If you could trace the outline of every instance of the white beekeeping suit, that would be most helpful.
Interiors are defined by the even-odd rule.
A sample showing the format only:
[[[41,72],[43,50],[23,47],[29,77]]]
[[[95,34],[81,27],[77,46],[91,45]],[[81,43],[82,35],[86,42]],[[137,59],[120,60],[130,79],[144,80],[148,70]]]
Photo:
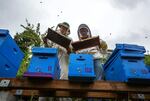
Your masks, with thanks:
[[[58,53],[59,63],[61,70],[60,79],[64,79],[67,80],[68,78],[68,67],[69,55],[67,50],[63,47],[47,39],[44,39],[44,40],[46,43],[46,47],[56,48],[58,49]],[[65,22],[61,23],[60,22],[56,28],[56,32],[57,32],[62,35],[63,35],[68,38],[70,39],[72,39],[67,36],[70,34],[69,24]],[[39,101],[56,101],[54,100],[61,101],[72,101],[72,99],[70,98],[55,98],[55,99],[51,97],[52,98],[41,97],[40,96]],[[70,52],[71,50],[71,45],[69,48]],[[63,28],[66,29],[64,32]]]
[[[100,59],[104,57],[107,52],[107,46],[106,42],[101,39],[100,40],[100,46],[97,46],[89,48],[83,49],[76,52],[79,53],[92,54],[94,58],[94,67],[96,76],[96,80],[98,80],[102,79],[103,73],[103,69],[101,64],[102,62]],[[86,24],[81,24],[78,29],[78,34],[79,40],[83,40],[85,39],[93,37],[91,36],[91,32],[89,28]]]
[[[68,51],[63,47],[47,39],[46,38],[47,44],[47,46],[53,48],[57,48],[58,50],[58,54],[59,62],[61,70],[61,74],[60,79],[68,79],[68,62],[69,58]],[[70,35],[69,24],[65,22],[63,23],[58,24],[58,27],[56,27],[56,32],[57,32],[62,35],[70,39],[72,39],[68,37],[69,33]],[[67,28],[66,32],[64,32],[62,31],[62,27],[65,28]],[[69,47],[70,49],[71,51],[71,46]]]

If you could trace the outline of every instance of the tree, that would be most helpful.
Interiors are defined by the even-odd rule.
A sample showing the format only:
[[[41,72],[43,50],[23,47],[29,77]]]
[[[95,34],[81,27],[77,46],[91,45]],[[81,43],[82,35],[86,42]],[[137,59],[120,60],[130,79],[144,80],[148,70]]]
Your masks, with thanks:
[[[146,55],[145,58],[145,64],[149,66],[150,66],[150,55]]]
[[[15,34],[14,39],[18,45],[24,53],[29,52],[29,47],[36,46],[40,46],[42,41],[41,42],[40,35],[40,31],[39,33],[40,28],[40,24],[39,22],[34,30],[34,25],[29,23],[27,19],[26,20],[27,25],[26,26],[22,25],[20,26],[24,28],[24,31],[20,33],[16,33],[16,36]]]
[[[40,33],[40,23],[38,23],[35,29],[34,25],[29,23],[27,19],[26,20],[27,25],[26,26],[22,25],[20,26],[24,28],[24,31],[20,33],[16,33],[16,36],[15,34],[14,39],[20,48],[24,53],[24,55],[25,55],[23,60],[21,64],[17,75],[18,77],[22,77],[23,73],[26,71],[30,60],[29,58],[31,54],[30,52],[30,48],[34,46],[41,46],[42,40],[41,42]]]

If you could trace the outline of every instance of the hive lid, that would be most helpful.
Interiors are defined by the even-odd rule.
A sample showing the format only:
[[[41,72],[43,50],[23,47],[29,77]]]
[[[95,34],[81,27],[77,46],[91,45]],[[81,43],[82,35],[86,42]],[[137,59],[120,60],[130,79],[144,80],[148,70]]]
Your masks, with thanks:
[[[9,31],[5,29],[0,29],[0,36],[5,36],[9,34]]]
[[[146,51],[144,47],[144,46],[135,45],[131,44],[116,44],[116,49],[123,50],[133,51],[137,51],[145,53]]]
[[[56,48],[47,48],[37,47],[33,47],[32,49],[32,53],[35,54],[57,54],[57,52],[58,52]]]
[[[145,50],[144,46],[135,45],[131,44],[116,44],[116,48],[114,50],[112,54],[109,58],[104,65],[104,70],[106,70],[109,65],[110,64],[117,58],[118,54],[121,54],[122,57],[136,57],[143,58],[144,56]],[[132,54],[127,54],[130,52],[132,52]],[[123,53],[127,51],[128,51],[128,53]]]
[[[123,57],[138,58],[144,58],[144,54],[139,54],[135,53],[129,54],[124,53],[120,53],[120,56]]]

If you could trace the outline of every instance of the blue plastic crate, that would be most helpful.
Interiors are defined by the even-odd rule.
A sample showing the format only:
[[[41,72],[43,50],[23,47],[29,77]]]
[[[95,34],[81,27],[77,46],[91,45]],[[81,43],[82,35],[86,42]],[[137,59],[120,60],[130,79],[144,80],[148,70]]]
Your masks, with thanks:
[[[23,53],[19,48],[16,43],[10,35],[8,30],[2,29],[0,29],[0,66],[2,66],[1,68],[0,77],[10,77],[8,78],[12,77],[12,78],[16,77],[16,74],[21,63],[24,55],[23,54]],[[7,66],[10,67],[8,70]],[[5,70],[7,67],[7,71]]]
[[[29,77],[41,77],[55,79],[59,79],[60,77],[60,68],[57,53],[57,49],[55,48],[46,48],[34,47],[32,50],[33,55],[30,61],[30,64],[28,68],[27,72],[24,73],[24,76]]]
[[[144,54],[145,50],[143,46],[132,45],[128,44],[118,44],[117,43],[116,48],[110,57],[106,62],[104,65],[105,77],[106,80],[116,81],[127,82],[143,83],[147,83],[150,82],[150,73],[146,67],[144,63]]]
[[[94,68],[93,56],[89,54],[72,54],[74,53],[70,54],[69,62],[70,60],[69,67],[69,72],[68,77],[70,81],[78,81],[89,82],[94,81],[96,76],[95,77]]]

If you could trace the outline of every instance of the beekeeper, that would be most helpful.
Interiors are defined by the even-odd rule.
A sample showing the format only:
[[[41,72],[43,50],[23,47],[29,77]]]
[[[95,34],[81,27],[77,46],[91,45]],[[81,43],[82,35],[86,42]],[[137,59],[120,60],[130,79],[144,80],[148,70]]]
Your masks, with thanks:
[[[106,56],[107,50],[107,46],[106,42],[101,39],[100,40],[100,45],[98,46],[93,47],[84,49],[77,51],[77,53],[81,53],[92,54],[94,58],[94,69],[96,76],[96,80],[98,80],[102,79],[103,75],[103,69],[101,63],[102,65],[102,57],[103,59],[105,54]],[[83,40],[90,38],[92,38],[91,32],[89,28],[86,24],[80,24],[78,28],[78,32],[76,33],[78,33],[78,37],[80,41]]]
[[[53,42],[48,39],[43,38],[44,40],[45,45],[46,47],[57,48],[58,50],[58,54],[59,62],[61,70],[60,80],[61,79],[68,79],[68,66],[69,54],[67,54],[71,52],[71,46],[67,49]],[[66,22],[62,22],[64,23],[59,23],[56,28],[55,31],[64,36],[70,39],[68,35],[70,34],[70,25]]]

